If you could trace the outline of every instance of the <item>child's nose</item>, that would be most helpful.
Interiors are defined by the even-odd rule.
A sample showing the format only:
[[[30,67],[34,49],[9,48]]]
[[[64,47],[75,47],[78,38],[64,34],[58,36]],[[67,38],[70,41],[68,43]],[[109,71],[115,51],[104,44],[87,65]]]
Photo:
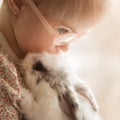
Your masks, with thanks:
[[[58,48],[59,49],[65,52],[67,52],[69,49],[70,43],[68,43],[66,44],[57,46]]]

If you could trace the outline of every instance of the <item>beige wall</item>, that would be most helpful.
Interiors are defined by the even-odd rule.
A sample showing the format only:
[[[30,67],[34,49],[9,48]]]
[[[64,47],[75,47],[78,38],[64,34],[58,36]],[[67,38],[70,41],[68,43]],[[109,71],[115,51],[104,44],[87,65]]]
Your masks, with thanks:
[[[0,6],[2,2],[2,1],[3,0],[0,0]]]
[[[70,57],[70,61],[72,65],[76,70],[77,68],[77,72],[81,78],[82,79],[86,81],[91,87],[99,103],[100,107],[100,112],[103,119],[104,120],[120,120],[120,1],[118,0],[112,0],[111,10],[109,10],[109,12],[103,20],[87,35],[82,38],[78,41],[77,41],[72,45],[70,53],[71,53]]]

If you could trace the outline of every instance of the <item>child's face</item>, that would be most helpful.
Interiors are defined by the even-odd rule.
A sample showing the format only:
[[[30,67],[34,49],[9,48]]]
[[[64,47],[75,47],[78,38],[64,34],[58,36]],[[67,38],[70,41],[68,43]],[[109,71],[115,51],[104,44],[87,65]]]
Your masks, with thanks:
[[[24,5],[18,16],[14,19],[13,27],[15,34],[17,42],[20,48],[24,55],[25,54],[29,52],[41,52],[46,51],[50,53],[57,54],[61,51],[64,52],[68,51],[70,43],[69,42],[65,44],[61,45],[55,45],[54,42],[54,38],[53,40],[54,34],[50,35],[43,24],[41,22],[38,17],[34,12],[31,7],[30,8],[29,4],[25,5]],[[75,27],[72,27],[68,25],[62,21],[61,21],[57,19],[49,18],[46,15],[45,17],[50,24],[59,35],[59,36],[63,36],[65,33],[66,35],[72,32],[79,35],[80,36],[84,34],[87,30],[87,29],[83,31],[74,26]]]

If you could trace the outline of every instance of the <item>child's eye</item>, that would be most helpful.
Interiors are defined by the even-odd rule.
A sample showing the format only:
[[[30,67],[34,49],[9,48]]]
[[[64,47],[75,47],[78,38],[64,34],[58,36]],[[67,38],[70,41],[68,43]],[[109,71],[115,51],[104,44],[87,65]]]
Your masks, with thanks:
[[[59,28],[57,29],[59,34],[64,34],[69,33],[69,30],[65,28]]]

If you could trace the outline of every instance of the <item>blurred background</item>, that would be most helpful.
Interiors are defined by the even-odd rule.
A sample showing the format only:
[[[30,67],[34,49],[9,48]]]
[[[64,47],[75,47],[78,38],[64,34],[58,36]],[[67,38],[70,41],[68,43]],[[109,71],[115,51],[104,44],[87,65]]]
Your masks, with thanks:
[[[69,53],[69,61],[74,70],[75,70],[82,80],[83,80],[90,86],[93,91],[98,102],[100,107],[100,113],[103,120],[120,120],[120,0],[111,0],[111,8],[101,22],[95,26],[95,28],[89,33],[76,42],[74,42]],[[1,3],[2,0],[0,0]]]
[[[120,120],[120,0],[111,0],[111,8],[106,15],[99,24],[97,24],[93,30],[79,40],[74,43],[71,47],[71,49],[69,53],[69,59],[72,66],[80,77],[83,80],[91,87],[99,104],[101,117],[105,120]]]

